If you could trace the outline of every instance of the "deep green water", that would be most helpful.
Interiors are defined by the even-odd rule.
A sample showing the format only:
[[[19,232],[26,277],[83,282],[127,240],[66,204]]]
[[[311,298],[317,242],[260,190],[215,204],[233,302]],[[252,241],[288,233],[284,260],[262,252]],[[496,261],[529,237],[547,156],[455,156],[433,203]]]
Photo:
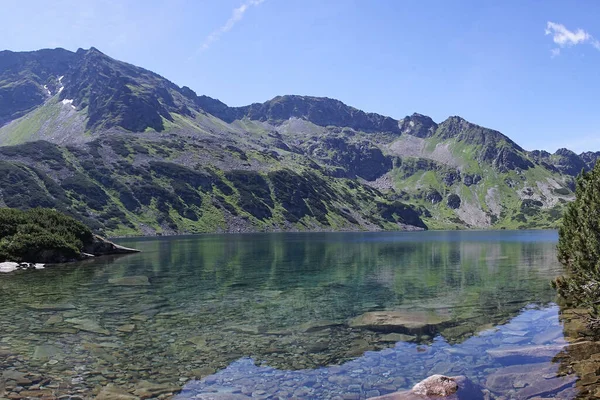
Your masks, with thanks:
[[[487,355],[489,349],[531,344],[540,334],[558,332],[542,345],[562,344],[554,292],[548,282],[563,271],[556,260],[556,231],[499,232],[329,233],[288,233],[198,236],[142,239],[120,239],[119,243],[143,250],[138,254],[0,276],[0,368],[32,371],[50,378],[65,394],[80,391],[88,396],[94,388],[112,383],[131,389],[143,380],[169,385],[186,385],[180,398],[217,391],[286,397],[281,392],[306,398],[329,398],[348,392],[361,398],[409,386],[433,372],[467,375],[482,384],[489,373],[507,364]],[[451,322],[398,344],[385,333],[348,327],[347,321],[368,311],[405,310],[442,315]],[[129,276],[148,277],[148,286],[122,286],[120,279]],[[395,370],[385,362],[396,356],[404,360]],[[329,380],[333,371],[344,379]]]

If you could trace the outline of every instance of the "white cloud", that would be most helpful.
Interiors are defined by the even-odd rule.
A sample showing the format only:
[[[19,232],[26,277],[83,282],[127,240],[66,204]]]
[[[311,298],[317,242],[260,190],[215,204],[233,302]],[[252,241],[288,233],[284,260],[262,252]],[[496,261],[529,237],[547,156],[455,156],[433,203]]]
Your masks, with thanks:
[[[600,50],[600,42],[583,29],[579,28],[574,31],[567,29],[564,25],[554,22],[548,21],[545,31],[545,35],[551,35],[554,43],[559,46],[550,50],[553,58],[561,54],[561,48],[564,48],[586,43],[590,44],[597,49]]]
[[[216,41],[225,33],[231,30],[235,25],[237,23],[243,19],[244,15],[249,8],[253,6],[258,6],[266,0],[249,0],[237,8],[234,9],[230,18],[220,27],[207,36],[200,48],[200,51],[205,51]]]

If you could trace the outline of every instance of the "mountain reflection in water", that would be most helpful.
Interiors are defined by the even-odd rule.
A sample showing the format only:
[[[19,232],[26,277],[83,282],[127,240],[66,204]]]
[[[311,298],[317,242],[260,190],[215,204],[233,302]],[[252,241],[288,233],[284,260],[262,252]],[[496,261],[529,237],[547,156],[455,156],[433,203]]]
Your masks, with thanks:
[[[556,231],[521,231],[517,232],[459,232],[293,233],[195,236],[119,240],[120,244],[143,250],[138,254],[3,276],[0,280],[0,327],[0,354],[12,354],[0,359],[0,370],[22,369],[45,377],[58,386],[56,393],[95,393],[98,388],[112,383],[130,392],[150,382],[176,387],[192,380],[180,396],[235,386],[222,382],[245,374],[244,388],[257,388],[256,397],[272,395],[272,389],[259,389],[252,377],[275,386],[291,375],[290,397],[297,390],[316,391],[331,386],[360,398],[406,387],[434,372],[465,374],[481,381],[483,377],[515,360],[490,355],[490,349],[526,345],[562,345],[554,292],[548,282],[563,271],[556,260]],[[348,325],[349,320],[374,311],[408,312],[437,316],[426,330],[414,331],[393,327],[375,331]],[[304,384],[326,376],[328,384]],[[532,361],[527,358],[515,361],[520,364]]]

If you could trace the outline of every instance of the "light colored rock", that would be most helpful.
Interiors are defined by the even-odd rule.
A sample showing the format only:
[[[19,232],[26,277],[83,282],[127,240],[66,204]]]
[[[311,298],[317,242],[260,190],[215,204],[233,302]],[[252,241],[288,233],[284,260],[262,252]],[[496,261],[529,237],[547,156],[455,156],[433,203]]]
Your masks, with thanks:
[[[136,328],[135,324],[126,324],[118,327],[116,330],[120,332],[127,333],[132,333]]]
[[[386,334],[381,336],[380,340],[384,342],[411,342],[415,340],[417,336],[395,333],[389,333],[391,334]]]
[[[464,376],[447,377],[442,375],[433,375],[415,385],[412,390],[402,391],[380,396],[369,398],[372,400],[423,400],[434,399],[455,400],[484,400],[484,394],[481,389]]]
[[[539,359],[550,359],[559,353],[565,346],[561,344],[555,344],[551,345],[544,345],[522,346],[511,347],[492,349],[486,351],[489,356],[494,359],[516,358]]]
[[[425,396],[437,396],[446,397],[455,393],[458,391],[458,384],[454,379],[443,375],[436,374],[429,377],[415,385],[412,389],[413,393]]]
[[[123,389],[112,385],[109,385],[101,389],[101,390],[96,397],[96,400],[138,400],[140,397],[135,396]]]
[[[105,335],[109,335],[110,333],[109,331],[101,326],[96,322],[92,320],[88,319],[78,318],[70,318],[65,320],[65,322],[69,323],[74,325],[74,327],[83,331],[100,334]]]
[[[489,375],[486,381],[485,387],[491,391],[500,394],[504,394],[512,390],[517,389],[515,397],[524,399],[533,397],[550,395],[570,386],[577,380],[577,376],[571,375],[557,377],[557,372],[558,366],[550,363],[537,363],[533,364],[518,365],[502,368]]]
[[[52,325],[56,324],[61,323],[65,320],[64,319],[61,314],[55,314],[51,316],[50,316],[46,322],[45,321],[45,325]]]
[[[349,321],[349,325],[354,328],[370,329],[375,331],[407,333],[411,334],[428,333],[436,332],[436,327],[441,326],[451,321],[451,317],[434,311],[418,311],[402,310],[400,311],[377,311],[365,313]]]
[[[64,358],[62,351],[56,346],[44,344],[46,345],[42,345],[36,346],[34,350],[33,359],[40,360],[49,360],[55,358]]]
[[[9,261],[0,263],[0,273],[7,273],[15,271],[19,269],[19,263],[13,262],[7,262]]]
[[[108,282],[111,284],[118,286],[149,286],[150,284],[149,280],[147,276],[128,276],[126,277],[109,279]]]
[[[161,395],[177,392],[181,389],[179,386],[153,383],[148,381],[142,380],[136,385],[136,389],[133,394],[143,399],[157,397]]]

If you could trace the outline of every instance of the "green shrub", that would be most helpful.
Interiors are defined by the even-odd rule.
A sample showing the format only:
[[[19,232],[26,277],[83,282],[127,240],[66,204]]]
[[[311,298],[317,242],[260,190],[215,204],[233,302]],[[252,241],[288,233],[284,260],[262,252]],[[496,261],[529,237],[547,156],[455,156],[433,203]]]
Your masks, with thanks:
[[[563,299],[575,306],[589,308],[591,316],[590,321],[595,328],[600,328],[600,162],[591,172],[584,172],[578,177],[576,185],[576,200],[567,206],[559,232],[558,255],[559,261],[566,267],[567,275],[556,279],[554,285]]]
[[[54,263],[78,258],[84,245],[92,241],[93,235],[90,229],[80,222],[70,217],[50,209],[36,208],[25,211],[0,207],[0,261],[7,261],[48,262],[49,257]]]

